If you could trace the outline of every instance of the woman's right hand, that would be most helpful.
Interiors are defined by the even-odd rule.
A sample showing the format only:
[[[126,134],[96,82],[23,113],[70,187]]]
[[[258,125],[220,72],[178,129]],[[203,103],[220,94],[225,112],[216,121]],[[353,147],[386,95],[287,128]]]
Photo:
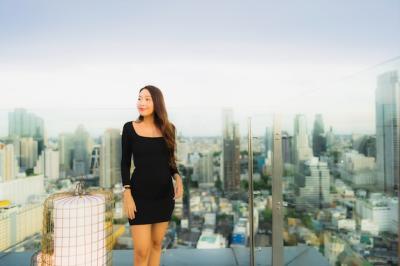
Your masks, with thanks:
[[[131,193],[130,189],[126,189],[123,193],[123,204],[124,214],[130,219],[134,219],[135,217],[136,207],[134,200]]]

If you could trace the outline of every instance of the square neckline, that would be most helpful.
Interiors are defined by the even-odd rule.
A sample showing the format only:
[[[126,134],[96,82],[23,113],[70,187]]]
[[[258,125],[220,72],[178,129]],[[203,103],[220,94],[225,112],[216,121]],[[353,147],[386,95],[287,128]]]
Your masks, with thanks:
[[[131,126],[132,129],[135,134],[136,135],[142,138],[156,139],[163,138],[163,136],[152,137],[148,136],[142,136],[137,133],[133,125],[134,121],[133,120],[130,122]]]

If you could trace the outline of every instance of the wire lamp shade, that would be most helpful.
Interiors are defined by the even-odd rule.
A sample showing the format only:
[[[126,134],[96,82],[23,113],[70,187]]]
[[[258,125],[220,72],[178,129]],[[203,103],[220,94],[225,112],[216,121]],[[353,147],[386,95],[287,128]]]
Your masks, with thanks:
[[[54,194],[48,197],[44,204],[41,251],[34,254],[31,261],[31,265],[44,266],[98,266],[112,265],[113,227],[113,207],[114,205],[112,192],[101,188],[84,190],[82,181],[79,181],[74,192],[63,192]]]

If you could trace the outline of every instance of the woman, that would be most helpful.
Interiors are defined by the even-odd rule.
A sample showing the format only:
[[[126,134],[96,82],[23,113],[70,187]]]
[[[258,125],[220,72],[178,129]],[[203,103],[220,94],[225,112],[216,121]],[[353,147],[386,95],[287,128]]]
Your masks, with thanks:
[[[182,180],[177,169],[175,153],[176,147],[175,137],[176,131],[174,125],[169,122],[162,93],[157,87],[148,85],[141,89],[140,88],[137,107],[140,114],[136,121],[129,121],[124,124],[122,134],[122,149],[121,170],[122,182],[124,187],[123,198],[124,213],[128,216],[134,248],[134,266],[149,265],[159,265],[163,239],[174,208],[176,198],[180,198],[183,194]],[[131,158],[133,154],[135,169],[130,177]],[[171,177],[175,178],[175,189]]]

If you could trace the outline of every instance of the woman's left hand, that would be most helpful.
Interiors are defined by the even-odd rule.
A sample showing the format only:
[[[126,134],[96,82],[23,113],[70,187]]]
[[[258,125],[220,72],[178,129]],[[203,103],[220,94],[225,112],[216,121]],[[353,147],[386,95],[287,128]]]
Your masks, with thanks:
[[[175,181],[175,194],[174,199],[176,199],[182,197],[183,193],[183,185],[181,177],[178,175],[177,174]]]

